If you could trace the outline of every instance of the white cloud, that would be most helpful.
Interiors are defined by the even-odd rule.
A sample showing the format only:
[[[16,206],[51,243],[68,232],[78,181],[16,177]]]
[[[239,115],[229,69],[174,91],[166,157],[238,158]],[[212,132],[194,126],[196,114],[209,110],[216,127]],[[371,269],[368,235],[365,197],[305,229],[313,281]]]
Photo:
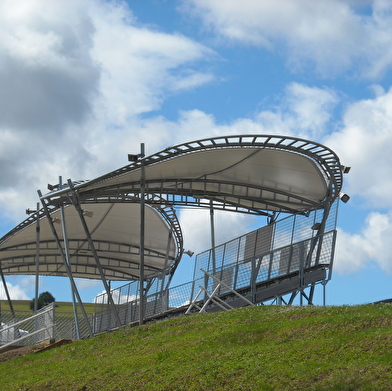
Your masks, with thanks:
[[[337,94],[329,88],[310,87],[299,83],[290,83],[286,88],[285,93],[278,107],[272,111],[262,111],[258,114],[257,120],[263,127],[265,133],[275,132],[281,134],[308,138],[314,140],[319,140],[323,134],[328,131],[327,126],[331,119],[332,111],[339,101]]]
[[[142,122],[142,129],[155,129],[160,141],[170,137],[173,142],[178,143],[185,142],[196,138],[198,139],[231,134],[274,134],[289,135],[314,139],[319,139],[330,130],[328,126],[331,120],[332,111],[339,102],[338,94],[328,88],[311,87],[300,83],[290,83],[285,89],[280,101],[271,110],[263,110],[255,114],[254,118],[239,118],[229,123],[217,123],[214,116],[197,109],[181,112],[177,122],[169,121],[161,117],[147,120]],[[158,145],[155,138],[153,145]]]
[[[359,233],[354,234],[350,234],[339,228],[335,264],[334,269],[339,273],[352,273],[367,266],[370,261],[376,262],[381,269],[388,273],[392,273],[392,260],[391,256],[392,250],[392,243],[390,238],[392,237],[392,212],[384,214],[376,212],[371,212],[366,219],[365,225]]]
[[[182,209],[180,215],[180,222],[184,235],[184,248],[192,250],[196,254],[207,249],[211,248],[211,222],[209,209],[202,209]],[[214,214],[215,238],[215,244],[219,245],[246,233],[250,230],[251,225],[255,220],[256,217],[238,213],[234,213],[215,211]]]
[[[11,285],[13,284],[7,282],[6,284],[11,300],[28,300],[30,299],[27,294],[27,290],[26,286],[16,285]],[[0,287],[0,299],[2,300],[6,300],[7,298],[4,288],[3,284],[1,282]],[[23,284],[23,279],[21,283]]]
[[[282,44],[286,47],[285,51],[288,56],[288,62],[293,69],[312,66],[320,73],[326,76],[356,68],[356,72],[368,77],[378,77],[391,68],[392,62],[392,22],[391,2],[383,0],[368,2],[357,2],[341,0],[298,0],[294,2],[290,0],[261,1],[245,0],[239,2],[235,0],[194,0],[190,3],[185,1],[182,9],[201,18],[206,26],[229,40],[276,50]],[[373,12],[369,13],[365,6],[371,6]]]
[[[179,34],[169,34],[152,30],[130,23],[131,15],[130,11],[125,8],[120,8],[115,3],[94,9],[94,23],[96,30],[92,55],[102,68],[101,79],[101,92],[104,105],[108,108],[106,113],[111,121],[119,125],[123,125],[125,121],[134,115],[158,109],[165,94],[171,94],[184,89],[194,88],[210,81],[213,77],[210,72],[197,71],[193,70],[191,65],[214,55],[212,50]]]
[[[324,139],[324,143],[333,149],[339,156],[343,164],[352,167],[350,172],[344,179],[344,191],[351,196],[350,203],[367,207],[376,210],[367,216],[364,227],[357,233],[350,233],[339,229],[337,253],[336,270],[340,272],[351,272],[363,268],[371,261],[376,262],[383,271],[392,272],[391,246],[392,224],[392,200],[390,196],[392,189],[392,178],[391,173],[392,159],[392,89],[384,91],[381,87],[372,86],[376,98],[357,101],[348,106],[343,116],[341,128]]]
[[[118,289],[114,289],[110,292],[112,292],[112,297],[115,304],[124,304],[135,300],[139,297],[136,295],[121,295],[121,291]],[[97,304],[104,304],[108,303],[108,297],[106,291],[107,290],[105,290],[100,293],[94,298],[93,302]]]
[[[100,280],[85,279],[79,278],[75,278],[75,282],[77,286],[78,290],[91,289],[89,288],[101,287],[102,285],[102,281]]]
[[[0,37],[0,82],[2,86],[0,93],[1,107],[1,128],[9,127],[15,130],[39,133],[44,132],[46,137],[59,136],[59,132],[72,123],[81,124],[91,110],[91,97],[97,93],[97,85],[99,78],[99,69],[90,56],[94,27],[82,3],[73,2],[71,8],[68,1],[60,0],[50,5],[46,2],[36,0],[30,1],[23,0],[17,3],[5,1],[0,4],[0,22],[2,26]]]
[[[392,88],[387,92],[379,95],[373,99],[360,100],[351,104],[343,115],[342,129],[325,138],[324,143],[333,149],[341,159],[343,164],[352,167],[350,173],[345,177],[347,193],[351,196],[361,197],[370,206],[378,208],[392,208],[392,200],[390,196],[392,189],[392,178],[391,174],[392,160],[392,109]]]
[[[88,179],[126,164],[126,153],[139,152],[139,143],[152,141],[150,147],[155,151],[161,147],[167,133],[158,136],[155,128],[137,118],[139,114],[158,109],[166,96],[197,87],[211,81],[214,77],[210,70],[203,70],[203,63],[216,55],[212,50],[182,35],[165,33],[145,27],[138,22],[125,2],[98,2],[90,0],[48,2],[44,0],[21,0],[17,3],[7,0],[0,3],[0,82],[1,86],[0,95],[0,173],[0,206],[4,214],[16,221],[23,217],[24,209],[37,203],[36,189],[46,192],[46,183],[57,181],[59,174],[65,179]]]

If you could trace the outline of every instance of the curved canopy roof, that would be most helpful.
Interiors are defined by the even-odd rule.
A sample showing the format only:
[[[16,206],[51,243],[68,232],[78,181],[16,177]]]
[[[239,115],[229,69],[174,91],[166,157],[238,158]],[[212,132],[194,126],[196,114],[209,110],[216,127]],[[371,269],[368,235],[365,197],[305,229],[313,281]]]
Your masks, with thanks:
[[[107,280],[131,280],[139,278],[140,238],[140,204],[133,203],[101,203],[97,204],[82,205],[86,215],[85,220],[92,238],[101,265]],[[147,278],[173,264],[177,260],[179,250],[176,236],[172,234],[172,230],[160,213],[156,209],[146,206],[145,211],[144,260],[144,273]],[[0,246],[1,266],[4,274],[17,275],[36,274],[36,218],[32,217],[1,239]],[[72,205],[64,208],[65,233],[68,239],[71,269],[74,277],[87,278],[99,278],[99,273],[95,259],[87,240],[78,212]],[[67,271],[60,253],[48,220],[41,212],[39,223],[40,227],[39,270],[39,275],[62,276],[67,276]],[[64,238],[60,208],[50,214],[63,248]]]
[[[171,147],[153,155],[141,159],[96,179],[75,186],[81,201],[96,202],[108,198],[114,199],[127,195],[139,195],[141,190],[140,184],[142,165],[145,171],[146,201],[154,203],[154,196],[158,195],[172,205],[209,205],[213,202],[214,207],[258,214],[266,214],[270,212],[304,213],[308,211],[323,208],[326,201],[334,200],[340,192],[342,184],[342,173],[339,160],[335,153],[323,145],[306,140],[288,137],[260,135],[222,137],[200,140]],[[51,202],[63,202],[69,195],[69,188],[47,195]]]
[[[50,217],[55,220],[60,216],[60,208],[64,207],[67,234],[70,246],[71,266],[74,277],[99,278],[96,262],[90,249],[77,211],[71,204],[76,204],[93,212],[93,218],[85,218],[107,280],[127,280],[139,278],[140,218],[140,197],[144,195],[146,217],[145,254],[145,278],[160,270],[176,266],[182,254],[182,235],[173,207],[177,205],[203,206],[240,212],[271,216],[276,212],[305,214],[312,210],[321,209],[333,202],[340,192],[342,185],[342,168],[336,154],[325,146],[303,139],[272,135],[243,135],[203,139],[170,147],[150,156],[139,158],[126,166],[90,181],[74,183],[69,179],[68,186],[57,186],[57,190],[41,196],[41,201],[49,209]],[[55,275],[65,275],[66,271],[47,219],[47,211],[41,210],[18,226],[0,240],[0,255],[2,271],[6,274],[26,274],[35,273],[36,220],[38,214],[41,227],[40,250],[40,274]]]

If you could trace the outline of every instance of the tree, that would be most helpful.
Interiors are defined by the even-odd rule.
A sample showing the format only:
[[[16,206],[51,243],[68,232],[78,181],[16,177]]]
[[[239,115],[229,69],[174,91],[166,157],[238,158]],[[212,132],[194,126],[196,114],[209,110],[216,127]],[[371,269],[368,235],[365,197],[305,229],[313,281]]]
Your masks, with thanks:
[[[38,305],[37,309],[40,309],[49,304],[55,301],[55,299],[51,293],[47,291],[42,293],[38,296]],[[35,303],[35,299],[33,299],[30,303],[30,309],[33,310],[34,310]]]

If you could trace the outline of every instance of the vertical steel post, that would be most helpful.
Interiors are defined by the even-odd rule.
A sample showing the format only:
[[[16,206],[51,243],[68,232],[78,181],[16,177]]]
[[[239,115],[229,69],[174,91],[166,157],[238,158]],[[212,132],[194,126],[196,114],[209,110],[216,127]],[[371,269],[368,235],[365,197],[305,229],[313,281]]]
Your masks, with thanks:
[[[252,302],[255,302],[256,296],[256,281],[258,272],[256,266],[255,261],[256,263],[256,256],[257,246],[259,238],[259,234],[260,232],[258,229],[255,234],[255,239],[252,257],[251,262],[251,275],[250,282],[251,292]]]
[[[38,306],[39,284],[39,260],[40,252],[39,254],[40,240],[40,228],[39,207],[40,205],[38,201],[36,211],[36,217],[37,221],[36,222],[36,255],[35,259],[36,263],[35,284],[34,308],[34,310],[35,315],[38,311]],[[38,318],[35,318],[34,322],[35,326],[35,331],[39,330],[38,329]],[[36,339],[37,336],[33,337]]]
[[[38,309],[38,302],[39,282],[39,258],[40,254],[39,250],[40,242],[40,226],[39,211],[39,207],[40,205],[38,201],[36,211],[37,215],[36,228],[36,264],[35,285],[35,291],[34,308],[34,312],[37,313]]]
[[[65,218],[64,207],[62,204],[60,207],[61,223],[63,235],[64,248],[66,261],[69,266],[71,274],[73,272],[72,271],[70,259],[69,246],[67,234]],[[81,339],[80,334],[79,320],[78,317],[76,304],[75,299],[75,295],[74,290],[72,284],[71,285],[71,289],[73,309],[77,338],[80,340]],[[62,178],[60,175],[59,180],[59,189],[62,189]]]
[[[140,187],[140,250],[139,273],[139,291],[140,289],[139,298],[139,325],[142,325],[144,322],[144,250],[145,228],[145,167],[143,161],[141,164]],[[143,159],[145,152],[144,143],[141,143],[141,156]]]
[[[56,303],[52,302],[52,308],[51,312],[52,320],[51,337],[51,342],[55,342],[56,338],[55,331],[55,304]]]
[[[214,201],[210,200],[210,215],[211,235],[211,243],[212,255],[212,268],[213,276],[216,272],[216,264],[215,245],[215,234],[214,215],[213,202]]]
[[[95,260],[96,265],[98,270],[100,274],[101,280],[104,286],[114,313],[119,328],[121,328],[121,322],[116,306],[114,302],[108,285],[106,279],[102,266],[96,251],[95,246],[90,233],[84,217],[82,209],[79,201],[77,197],[76,191],[72,182],[69,178],[68,183],[71,190],[72,188],[73,194],[72,201],[73,205],[77,211],[85,233],[88,244]]]
[[[166,275],[166,270],[168,263],[170,251],[170,247],[172,235],[172,231],[170,226],[170,231],[168,237],[168,242],[167,242],[165,258],[164,267],[163,269],[164,271],[161,276],[162,276],[161,280],[161,293],[160,291],[161,296],[163,296],[163,292],[167,290],[167,283],[165,287]]]

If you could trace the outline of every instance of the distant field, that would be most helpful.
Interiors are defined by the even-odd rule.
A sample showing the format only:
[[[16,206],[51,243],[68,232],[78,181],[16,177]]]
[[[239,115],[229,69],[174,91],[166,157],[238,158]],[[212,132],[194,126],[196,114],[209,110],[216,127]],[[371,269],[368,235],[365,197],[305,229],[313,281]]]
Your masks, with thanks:
[[[30,311],[30,300],[16,300],[11,302],[15,311]],[[56,302],[56,312],[73,312],[73,306],[71,302]],[[85,308],[87,313],[94,313],[94,303],[84,303]],[[10,310],[7,300],[0,300],[0,306],[1,310]]]
[[[328,391],[373,391],[392,390],[392,305],[387,304],[332,307],[266,306],[250,307],[218,313],[188,315],[135,327],[128,327],[39,353],[31,354],[0,363],[1,391],[16,390],[33,391],[49,390],[162,391],[180,390],[215,391],[273,391]]]

